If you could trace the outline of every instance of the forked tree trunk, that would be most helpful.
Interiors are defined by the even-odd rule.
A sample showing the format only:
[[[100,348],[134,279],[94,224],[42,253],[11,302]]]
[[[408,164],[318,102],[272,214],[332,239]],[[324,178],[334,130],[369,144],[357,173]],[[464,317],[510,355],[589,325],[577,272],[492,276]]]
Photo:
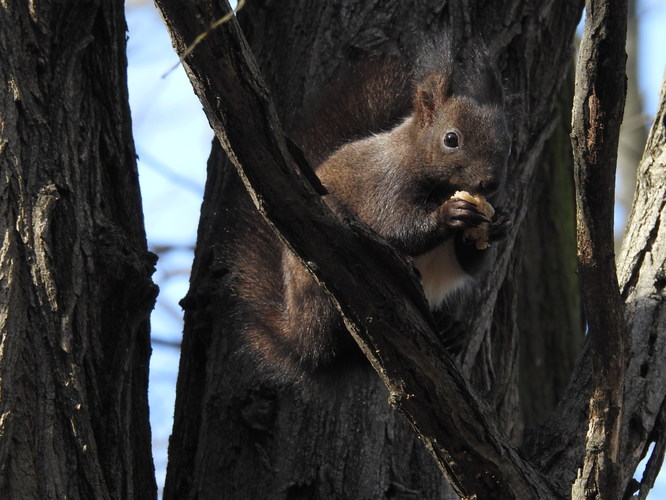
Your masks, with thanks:
[[[342,373],[334,385],[304,392],[258,383],[252,363],[238,353],[244,319],[235,313],[237,305],[227,286],[235,278],[226,254],[229,243],[255,213],[235,172],[225,165],[218,147],[213,146],[190,291],[185,301],[186,325],[165,499],[195,498],[447,498],[455,496],[405,420],[388,406],[386,389],[373,372]],[[515,136],[512,166],[503,204],[515,216],[518,227],[525,217],[559,220],[573,232],[573,218],[561,217],[563,209],[570,217],[571,183],[566,164],[542,169],[539,154],[558,119],[554,104],[572,60],[572,36],[582,8],[582,2],[535,2],[526,6],[510,0],[490,9],[473,9],[459,2],[411,4],[386,0],[381,2],[336,1],[313,5],[306,2],[250,2],[241,14],[243,29],[252,46],[287,130],[293,125],[309,93],[329,80],[346,61],[414,41],[420,32],[439,31],[446,23],[457,36],[483,36],[499,59],[510,100],[508,104]],[[511,253],[516,239],[511,239],[498,253],[495,267],[483,280],[474,297],[449,313],[461,324],[454,329],[466,336],[458,362],[497,410],[502,427],[518,441],[522,429],[517,388],[519,334],[516,309],[522,254]],[[581,330],[578,320],[580,303],[546,295],[576,292],[570,275],[563,277],[564,285],[548,287],[531,286],[528,293],[561,309],[553,314],[574,339]],[[552,193],[553,203],[538,210],[530,207],[541,200],[531,192],[532,185],[549,190],[555,176],[563,179],[565,194]],[[556,284],[569,255],[554,250],[553,267],[543,266],[542,279]],[[551,407],[567,381],[568,372],[557,377],[544,389],[532,386],[530,390],[549,393],[544,399]],[[558,327],[543,333],[530,325],[524,333],[526,342],[546,343],[557,335]],[[563,348],[559,363],[566,368],[573,365],[574,348]],[[546,229],[539,233],[548,238],[547,223],[532,223]],[[177,22],[176,15],[168,15],[167,24]],[[561,239],[550,239],[546,243],[558,246]]]
[[[122,1],[44,1],[36,2],[11,1],[0,4],[0,230],[3,239],[0,249],[0,499],[146,499],[156,497],[147,402],[148,362],[150,353],[148,317],[157,291],[150,279],[155,257],[148,253],[143,225],[126,84],[126,29]]]
[[[153,263],[143,234],[126,91],[122,5],[94,2],[3,4],[0,8],[1,81],[0,134],[1,197],[0,304],[0,498],[153,498],[155,494],[146,399],[147,367],[149,351],[147,317],[156,291],[149,278]],[[562,326],[574,340],[578,331],[578,302],[567,297],[574,287],[570,276],[557,283],[560,267],[547,258],[528,266],[520,261],[545,250],[523,250],[541,239],[537,248],[571,248],[559,227],[551,239],[543,224],[523,222],[530,217],[569,221],[570,180],[557,161],[544,167],[542,149],[556,123],[553,105],[569,64],[570,44],[581,2],[535,2],[530,6],[509,0],[478,11],[461,2],[415,6],[387,0],[368,5],[342,0],[313,5],[256,1],[246,8],[244,22],[287,128],[293,127],[307,90],[325,83],[346,60],[415,41],[421,31],[437,31],[445,24],[459,36],[484,36],[504,72],[515,136],[513,160],[502,203],[522,230],[496,252],[496,261],[472,298],[444,317],[445,334],[461,333],[459,365],[494,408],[505,431],[520,442],[522,428],[516,388],[518,343],[547,346],[558,331],[540,328],[533,318],[518,322],[519,289],[535,303],[561,309]],[[259,382],[253,366],[238,348],[244,322],[229,286],[235,274],[228,257],[228,246],[251,218],[263,227],[234,171],[226,166],[218,147],[211,156],[191,290],[184,302],[187,311],[174,434],[171,443],[166,498],[447,498],[452,494],[412,429],[387,405],[387,391],[370,369],[339,374],[339,380],[326,386],[308,385],[305,392]],[[438,411],[451,437],[460,412],[441,413],[443,394],[481,413],[485,411],[463,383],[461,395],[437,385],[434,377],[417,379],[448,390],[434,394],[435,409],[405,404],[406,394],[392,393],[393,403],[411,418],[440,461],[444,451],[453,459],[446,465],[461,492],[475,492],[474,479],[482,480],[485,497],[517,498],[515,485],[541,485],[548,496],[617,497],[639,490],[630,480],[640,458],[656,442],[639,495],[644,498],[660,466],[666,444],[664,400],[666,252],[665,90],[639,171],[637,194],[618,273],[628,335],[626,352],[610,351],[594,327],[564,399],[540,429],[533,429],[522,448],[528,462],[519,457],[486,418],[476,429],[482,446],[457,450],[423,432],[424,416]],[[610,446],[584,442],[592,382],[600,389],[610,373],[589,368],[613,360],[613,354],[626,355],[624,387],[613,386],[612,405],[621,410],[609,415],[595,400],[590,414],[613,430]],[[159,0],[170,7],[169,26],[188,19],[196,35],[216,18],[187,18],[198,6]],[[495,477],[468,460],[472,473],[454,469],[470,452],[496,466],[499,449],[511,464]],[[610,55],[579,71],[622,71],[620,58]],[[595,327],[603,322],[603,305],[587,289],[587,305]],[[544,407],[553,403],[567,368],[542,385],[553,397],[542,398]],[[610,35],[615,53],[621,45],[609,30],[592,31],[591,46]],[[224,128],[208,99],[202,99],[217,133]],[[579,110],[603,110],[603,91]],[[533,406],[522,405],[528,423],[544,418]],[[581,196],[594,206],[596,193],[582,182]],[[527,286],[520,278],[536,275],[549,286]],[[530,398],[541,385],[525,383],[522,398]],[[445,357],[441,379],[457,374]],[[573,350],[560,354],[563,366],[570,362]],[[553,258],[567,263],[566,251],[556,251]],[[192,76],[201,91],[204,72]],[[229,95],[219,95],[216,104],[229,104]],[[489,491],[489,478],[504,487]],[[369,337],[352,328],[359,343]],[[324,279],[333,281],[324,261]]]

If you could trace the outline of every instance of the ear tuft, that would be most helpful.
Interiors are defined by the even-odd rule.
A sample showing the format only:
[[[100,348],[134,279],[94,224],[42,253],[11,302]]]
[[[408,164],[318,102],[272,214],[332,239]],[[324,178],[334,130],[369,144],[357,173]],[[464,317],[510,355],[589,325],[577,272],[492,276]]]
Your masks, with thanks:
[[[444,103],[448,96],[449,84],[448,79],[440,73],[430,73],[417,86],[414,98],[414,112],[418,125],[425,128],[433,123],[435,115],[440,106]]]

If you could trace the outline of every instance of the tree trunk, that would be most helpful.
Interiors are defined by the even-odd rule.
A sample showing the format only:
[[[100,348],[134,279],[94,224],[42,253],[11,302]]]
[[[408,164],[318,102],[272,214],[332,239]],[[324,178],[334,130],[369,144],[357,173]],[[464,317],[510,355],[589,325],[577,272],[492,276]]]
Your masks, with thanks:
[[[234,275],[228,252],[234,236],[258,219],[235,173],[222,166],[222,156],[216,147],[211,158],[190,291],[185,301],[186,324],[165,498],[347,498],[447,498],[453,495],[411,429],[387,404],[387,392],[374,374],[361,371],[341,374],[335,384],[304,393],[258,382],[252,364],[239,353],[243,320],[227,287]],[[321,4],[252,2],[242,12],[243,27],[274,96],[280,117],[289,131],[311,90],[325,84],[346,61],[391,48],[404,42],[410,30],[437,31],[448,23],[456,36],[484,36],[501,62],[507,84],[515,135],[513,165],[503,201],[506,210],[515,215],[517,227],[537,200],[529,190],[543,173],[538,156],[553,128],[553,104],[570,64],[572,36],[582,7],[580,2],[540,2],[525,7],[510,1],[487,10],[474,9],[452,2],[436,8],[432,4],[417,6],[388,1],[370,5],[348,1]],[[518,256],[511,253],[515,243],[511,239],[497,256],[497,264],[483,280],[475,297],[451,312],[465,336],[459,360],[465,372],[496,409],[506,432],[519,439],[521,430],[516,382],[518,372],[516,310]],[[257,231],[257,247],[268,227],[261,225]],[[563,364],[571,366],[571,351],[562,355]],[[568,294],[572,285],[559,288]],[[167,14],[167,23],[176,21]]]
[[[585,321],[580,295],[576,261],[575,210],[571,142],[569,136],[571,117],[570,109],[573,96],[573,74],[572,70],[558,101],[556,114],[560,119],[552,136],[546,144],[542,158],[540,173],[531,190],[530,206],[535,207],[528,213],[521,229],[516,252],[522,255],[520,286],[518,294],[518,326],[520,334],[519,362],[520,366],[519,384],[521,409],[525,427],[531,428],[540,423],[549,415],[564,393],[584,338]]]
[[[0,228],[4,237],[0,253],[0,498],[27,499],[119,499],[156,497],[147,402],[148,363],[150,353],[148,317],[157,292],[151,281],[155,257],[147,252],[142,216],[127,94],[123,2],[89,1],[9,2],[0,7],[0,46],[2,50],[0,105]]]
[[[659,105],[637,173],[637,185],[625,239],[618,260],[618,277],[628,325],[631,360],[627,372],[622,429],[621,465],[623,476],[627,477],[643,458],[649,454],[650,458],[640,484],[633,484],[640,498],[645,498],[653,485],[664,458],[666,439],[666,415],[664,374],[666,370],[666,345],[663,334],[666,330],[666,248],[666,226],[663,221],[666,216],[666,78],[661,87]],[[650,453],[649,448],[654,443],[654,451]]]

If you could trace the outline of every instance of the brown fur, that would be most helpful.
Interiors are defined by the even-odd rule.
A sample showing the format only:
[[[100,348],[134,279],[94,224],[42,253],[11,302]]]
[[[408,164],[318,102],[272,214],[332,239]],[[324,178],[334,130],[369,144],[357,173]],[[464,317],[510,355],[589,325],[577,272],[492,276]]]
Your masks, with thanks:
[[[469,202],[449,197],[460,190],[491,197],[504,181],[510,145],[499,82],[481,50],[466,51],[471,60],[461,64],[447,43],[434,54],[425,54],[409,72],[394,58],[380,58],[367,65],[368,77],[358,68],[353,75],[328,111],[321,100],[301,131],[298,140],[310,162],[326,158],[315,171],[329,194],[324,199],[340,216],[352,216],[364,222],[397,249],[413,258],[421,274],[432,309],[438,308],[444,299],[487,261],[487,253],[464,243],[461,231],[488,221]],[[238,275],[236,290],[247,315],[246,341],[249,350],[279,379],[290,380],[311,376],[362,358],[330,301],[297,259],[269,233],[251,228],[240,240],[245,242],[244,250],[237,251]],[[500,239],[511,224],[500,214],[491,223],[491,238]],[[458,140],[457,147],[447,147],[444,138],[452,132]],[[412,111],[406,116],[405,105],[411,93]],[[389,107],[394,101],[396,110],[392,117]],[[476,65],[470,71],[465,64]]]

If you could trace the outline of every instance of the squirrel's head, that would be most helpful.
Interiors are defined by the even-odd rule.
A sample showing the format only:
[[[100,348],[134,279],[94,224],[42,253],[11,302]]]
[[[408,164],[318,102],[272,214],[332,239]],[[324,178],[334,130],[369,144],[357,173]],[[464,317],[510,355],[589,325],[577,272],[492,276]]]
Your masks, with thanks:
[[[425,169],[424,173],[428,179],[446,184],[440,187],[450,191],[463,190],[489,196],[498,190],[504,181],[506,174],[507,161],[511,147],[511,138],[508,131],[502,100],[488,101],[465,95],[456,95],[449,79],[440,73],[430,73],[418,84],[414,96],[414,109],[411,134],[417,150],[420,164],[417,168]]]

